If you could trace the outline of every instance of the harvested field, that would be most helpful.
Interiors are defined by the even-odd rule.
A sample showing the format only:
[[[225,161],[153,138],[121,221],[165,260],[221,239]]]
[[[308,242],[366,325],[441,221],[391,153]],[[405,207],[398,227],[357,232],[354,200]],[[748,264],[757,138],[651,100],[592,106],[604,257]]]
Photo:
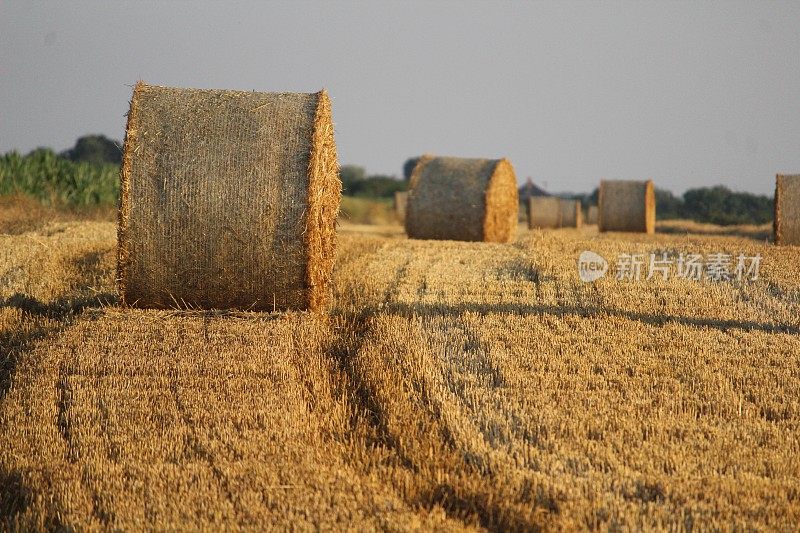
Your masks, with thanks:
[[[773,224],[753,225],[731,225],[721,226],[713,224],[696,222],[690,220],[675,219],[671,220],[661,220],[656,223],[658,233],[665,233],[689,235],[737,236],[751,238],[765,243],[773,241]]]
[[[598,233],[596,228],[545,231],[521,229],[512,244],[409,241],[398,226],[342,226],[340,233],[330,319],[299,313],[277,314],[131,310],[117,306],[114,294],[115,224],[67,222],[0,238],[0,523],[13,527],[165,529],[266,528],[500,530],[600,528],[794,529],[800,513],[800,254],[750,238],[726,235]],[[590,249],[605,257],[670,250],[763,256],[759,280],[724,282],[650,279],[638,283],[607,277],[591,285],[579,281],[575,265],[579,252]]]

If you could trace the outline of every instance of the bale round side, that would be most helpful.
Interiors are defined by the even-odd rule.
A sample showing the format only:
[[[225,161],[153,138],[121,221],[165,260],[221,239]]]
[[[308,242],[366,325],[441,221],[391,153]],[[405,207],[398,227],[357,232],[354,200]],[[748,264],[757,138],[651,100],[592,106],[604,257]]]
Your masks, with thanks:
[[[410,238],[471,241],[508,242],[513,239],[516,230],[518,211],[518,195],[516,179],[512,165],[506,160],[467,159],[461,158],[423,156],[417,164],[411,176],[406,208],[406,231]]]
[[[800,175],[777,175],[774,206],[774,235],[775,243],[779,245],[800,245]]]
[[[531,196],[528,200],[528,220],[530,229],[548,229],[559,228],[561,225],[561,201],[559,198],[550,196]]]
[[[655,194],[652,180],[642,181],[602,180],[599,192],[599,204],[598,208],[599,216],[598,224],[601,231],[640,232],[651,234],[655,232]]]
[[[323,309],[327,300],[335,246],[335,222],[341,193],[329,100],[326,93],[265,93],[167,88],[138,83],[134,91],[128,122],[121,175],[119,226],[118,280],[122,302],[143,307],[243,308],[256,310]]]
[[[581,203],[579,200],[573,200],[563,199],[560,201],[561,223],[561,227],[576,228],[580,228],[583,222],[582,218]]]

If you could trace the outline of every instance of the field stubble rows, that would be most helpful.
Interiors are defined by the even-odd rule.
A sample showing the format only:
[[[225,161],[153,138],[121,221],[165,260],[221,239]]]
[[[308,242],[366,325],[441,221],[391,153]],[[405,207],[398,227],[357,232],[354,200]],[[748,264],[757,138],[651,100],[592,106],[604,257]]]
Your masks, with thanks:
[[[212,527],[217,526],[382,529],[415,529],[736,526],[788,529],[800,519],[800,259],[795,251],[732,236],[594,234],[592,230],[524,231],[513,245],[405,240],[397,227],[341,227],[331,319],[324,321],[307,315],[128,310],[116,307],[113,286],[115,225],[69,222],[0,238],[0,335],[4,359],[0,381],[0,518],[10,525],[131,528]],[[718,283],[674,280],[579,282],[575,258],[587,248],[607,257],[669,249],[764,256],[759,281]]]

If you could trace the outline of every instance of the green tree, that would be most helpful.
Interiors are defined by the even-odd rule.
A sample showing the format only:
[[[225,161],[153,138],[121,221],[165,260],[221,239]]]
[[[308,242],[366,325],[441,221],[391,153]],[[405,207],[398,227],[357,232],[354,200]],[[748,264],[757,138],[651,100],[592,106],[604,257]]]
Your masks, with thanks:
[[[396,179],[394,176],[378,175],[371,175],[361,183],[361,187],[356,196],[370,197],[375,198],[389,198],[393,197],[395,192],[406,190],[407,184],[405,181]]]
[[[340,169],[340,178],[342,182],[343,194],[351,196],[355,195],[361,188],[362,184],[366,179],[366,172],[364,168],[356,165],[343,165]]]
[[[683,217],[684,205],[682,198],[675,196],[670,190],[655,188],[656,208],[656,215],[658,219],[674,219]]]
[[[356,197],[379,198],[389,198],[393,197],[395,191],[405,190],[407,185],[404,181],[396,179],[394,176],[380,175],[367,175],[364,167],[353,165],[345,165],[340,168],[340,178],[342,182],[343,194]]]
[[[689,189],[683,196],[684,202],[684,216],[697,221],[723,225],[736,224],[761,224],[771,221],[773,214],[773,200],[769,197],[748,193],[734,192],[723,186],[714,186],[716,187]]]
[[[83,162],[95,164],[111,164],[120,165],[122,158],[122,149],[121,144],[102,135],[86,135],[78,139],[74,147],[65,151],[59,155],[74,162]]]

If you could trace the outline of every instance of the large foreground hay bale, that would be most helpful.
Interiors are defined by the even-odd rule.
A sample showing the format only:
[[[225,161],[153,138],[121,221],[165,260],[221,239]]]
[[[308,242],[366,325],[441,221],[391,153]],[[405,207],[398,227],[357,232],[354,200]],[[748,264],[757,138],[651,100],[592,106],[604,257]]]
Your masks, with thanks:
[[[396,217],[401,224],[405,223],[406,215],[408,191],[397,191],[394,195],[394,206]]]
[[[561,226],[561,202],[559,198],[550,196],[531,196],[528,200],[528,221],[530,229],[544,229],[557,228]]]
[[[598,206],[589,206],[587,211],[586,224],[596,225],[598,222]]]
[[[774,206],[774,225],[775,243],[781,245],[800,245],[800,175],[777,175]]]
[[[410,179],[410,188],[408,196],[405,227],[408,237],[422,239],[438,239],[471,241],[508,242],[512,240],[516,231],[519,206],[517,185],[514,170],[510,162],[505,159],[497,160],[423,156],[417,164]]]
[[[599,192],[599,218],[598,223],[600,231],[641,232],[651,234],[655,232],[655,194],[652,180],[642,181],[608,180],[602,180]]]
[[[327,300],[335,246],[335,223],[341,192],[329,99],[325,91],[317,93],[267,93],[186,89],[151,86],[140,82],[135,86],[128,119],[121,178],[119,222],[118,283],[123,303],[145,307],[247,308],[257,310],[288,309],[323,309]]]

